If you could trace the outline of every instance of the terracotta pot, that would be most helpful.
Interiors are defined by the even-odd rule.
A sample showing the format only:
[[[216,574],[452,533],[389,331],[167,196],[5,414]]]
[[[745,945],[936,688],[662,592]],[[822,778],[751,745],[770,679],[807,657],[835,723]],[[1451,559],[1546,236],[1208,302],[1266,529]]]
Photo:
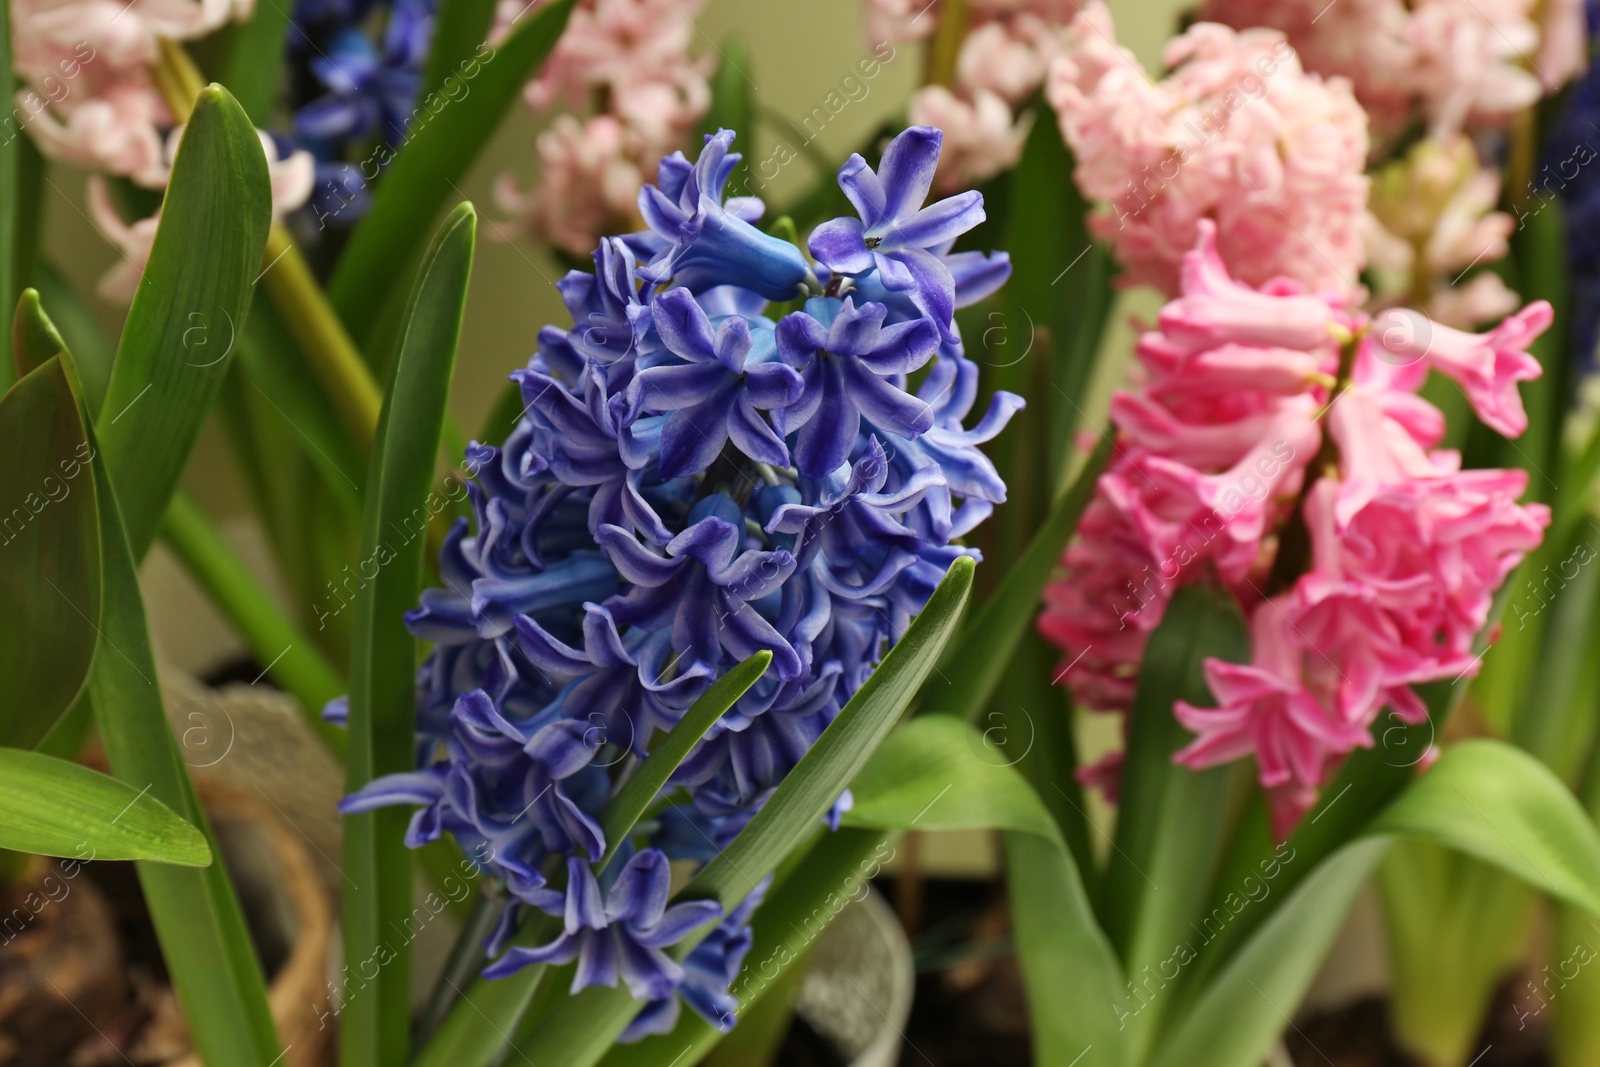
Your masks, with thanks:
[[[280,1067],[322,1067],[333,1030],[318,1006],[326,1002],[325,987],[334,918],[329,896],[315,869],[306,841],[268,802],[226,784],[214,775],[194,775],[197,793],[218,840],[222,856],[233,881],[259,955],[270,967],[268,1001],[285,1054]],[[165,1067],[225,1067],[229,1065],[204,1064],[190,1048],[188,1033],[175,997],[165,986],[156,997],[149,1022],[124,1044],[138,1062],[159,1062]],[[104,768],[104,762],[93,757],[84,762]]]

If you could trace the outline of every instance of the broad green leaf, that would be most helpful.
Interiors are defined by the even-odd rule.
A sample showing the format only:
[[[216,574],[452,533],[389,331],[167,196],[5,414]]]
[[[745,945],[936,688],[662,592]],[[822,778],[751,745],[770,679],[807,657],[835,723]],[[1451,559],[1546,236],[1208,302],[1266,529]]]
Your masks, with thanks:
[[[265,158],[255,129],[236,101],[222,87],[210,86],[202,92],[184,132],[164,198],[159,229],[125,324],[102,411],[96,427],[112,482],[116,485],[131,548],[138,559],[147,551],[206,419],[245,321],[253,280],[259,273],[270,215],[269,184]]]
[[[479,46],[489,38],[494,22],[495,0],[440,0],[434,20],[434,30],[428,46],[428,54],[418,99],[424,101],[442,89],[444,98],[471,91],[464,79],[471,69]]]
[[[0,514],[0,599],[9,620],[0,649],[0,744],[24,749],[35,746],[78,695],[90,670],[101,612],[100,534],[94,480],[88,465],[93,453],[80,407],[73,395],[66,356],[53,356],[0,397],[0,506],[8,510]]]
[[[1388,842],[1381,840],[1362,840],[1344,847],[1316,865],[1212,975],[1191,1007],[1163,1035],[1148,1063],[1152,1067],[1258,1067],[1290,1020],[1340,928],[1357,893],[1373,871]],[[1140,1014],[1161,1005],[1171,994],[1169,984],[1196,961],[1217,951],[1217,944],[1193,934],[1179,941],[1189,952],[1165,957],[1166,971],[1158,967],[1134,977],[1135,990],[1124,999],[1123,1010]],[[1252,902],[1239,910],[1241,914],[1260,906]],[[1307,861],[1302,857],[1288,859],[1288,866]]]
[[[914,719],[893,731],[873,754],[851,784],[853,807],[841,819],[842,825],[885,830],[937,830],[991,828],[1037,835],[1058,848],[1065,848],[1058,828],[1037,794],[1000,749],[966,722],[947,716],[926,716]]]
[[[290,15],[293,5],[282,0],[269,0],[256,5],[249,19],[231,22],[215,35],[221,58],[217,68],[218,79],[234,95],[254,125],[266,129],[274,117],[273,108],[281,90],[284,59],[287,45],[302,46],[310,41],[301,29],[291,22]]]
[[[1600,670],[1600,659],[1592,654],[1600,625],[1600,567],[1590,566],[1600,552],[1600,529],[1592,526],[1580,531],[1576,543],[1557,560],[1546,551],[1532,557],[1540,566],[1531,572],[1544,576],[1537,593],[1530,595],[1519,574],[1508,609],[1506,631],[1515,631],[1527,623],[1529,615],[1549,614],[1538,646],[1529,650],[1537,659],[1511,725],[1511,740],[1551,767],[1562,780],[1574,785],[1583,769],[1594,738]]]
[[[412,125],[407,142],[393,156],[380,178],[369,211],[357,225],[329,283],[329,299],[359,347],[367,348],[390,293],[403,283],[427,229],[447,201],[458,194],[457,188],[529,78],[536,72],[561,35],[576,0],[539,4],[500,45],[475,54],[473,66],[459,74],[467,90],[459,99],[437,96],[418,102],[423,112]]]
[[[504,978],[493,980],[477,978],[465,990],[440,1027],[413,1061],[412,1067],[489,1067],[510,1043],[510,1032],[532,1003],[546,972],[544,965],[534,965]]]
[[[947,574],[910,627],[745,828],[675,899],[717,899],[727,910],[738,904],[802,841],[809,836],[912,701],[954,629],[970,589],[974,564],[968,556],[955,559]],[[566,1067],[591,1067],[604,1055],[639,1007],[625,988],[591,987],[576,995],[513,1047],[532,1063],[559,1063]],[[707,931],[701,930],[674,949],[685,956]]]
[[[452,212],[434,238],[412,294],[398,356],[378,425],[364,514],[361,559],[373,559],[377,574],[356,597],[351,664],[346,788],[352,794],[379,776],[414,769],[415,644],[402,619],[420,595],[427,511],[467,291],[476,231],[476,212],[465,202]],[[344,958],[354,961],[384,956],[386,961],[360,996],[350,998],[341,1018],[343,1067],[399,1067],[408,1057],[410,987],[409,944],[394,936],[412,907],[412,862],[403,840],[409,813],[392,809],[350,816],[345,819],[344,872],[361,891],[345,895],[342,912]]]
[[[1498,867],[1538,889],[1600,917],[1600,834],[1572,793],[1536,758],[1513,746],[1498,741],[1472,740],[1449,746],[1435,765],[1422,775],[1370,827],[1371,834],[1404,834],[1441,844]]]
[[[336,754],[344,751],[345,733],[321,719],[326,704],[346,691],[345,682],[317,649],[314,643],[281,609],[275,599],[231,548],[198,505],[181,489],[173,497],[162,527],[166,543],[237,631],[258,662],[268,665],[263,673],[299,703],[309,726]]]
[[[1094,487],[1112,452],[1112,438],[1104,437],[1068,492],[1062,495],[1021,556],[1008,568],[997,590],[964,626],[943,660],[940,676],[931,681],[923,703],[930,709],[974,721],[983,710],[1004,675],[1020,639],[1034,622],[1042,593],[1093,494]]]
[[[243,1067],[270,1067],[279,1061],[280,1048],[266,997],[266,984],[236,895],[221,863],[197,870],[141,861],[136,867],[161,949],[201,1061]],[[100,516],[105,590],[100,642],[91,672],[89,693],[112,774],[159,801],[203,833],[214,856],[219,848],[196,798],[163,710],[134,562],[103,460],[97,455],[93,467]]]
[[[844,825],[901,830],[992,828],[1003,830],[1015,938],[1029,996],[1035,1062],[1047,1067],[1122,1065],[1127,1055],[1117,1007],[1124,985],[1120,963],[1094,915],[1078,869],[1048,809],[1021,774],[1006,762],[1004,750],[991,744],[973,727],[949,716],[923,716],[893,731],[852,784],[853,806],[843,819]]]
[[[683,892],[685,899],[712,898],[730,908],[745,898],[815,827],[876,750],[914,699],[957,625],[972,583],[974,564],[970,557],[960,557],[952,563],[945,577],[905,633],[741,833],[689,883]]]
[[[765,672],[772,658],[771,651],[762,649],[718,678],[689,709],[675,727],[655,743],[649,755],[606,806],[600,819],[606,850],[597,866],[598,871],[604,869],[641,816],[703,735]]]
[[[0,847],[37,855],[102,860],[145,860],[195,867],[207,866],[212,857],[204,835],[147,792],[78,764],[35,752],[0,748]]]
[[[1013,275],[998,295],[1000,310],[991,316],[971,352],[984,366],[985,385],[1025,395],[1030,401],[992,447],[996,463],[1007,484],[1007,507],[996,517],[1007,528],[1000,542],[1007,553],[1019,553],[1051,503],[1063,458],[1046,451],[1054,443],[1069,444],[1072,432],[1086,417],[1081,407],[1097,346],[1089,341],[1098,338],[1109,306],[1098,294],[1105,286],[1105,273],[1086,230],[1087,205],[1070,179],[1075,161],[1063,141],[1054,111],[1041,99],[1033,109],[1033,123],[1006,194],[1010,209],[1007,231],[999,246],[1011,256]]]
[[[1230,767],[1195,771],[1173,762],[1173,755],[1194,736],[1176,720],[1172,708],[1179,699],[1201,707],[1215,705],[1204,677],[1204,660],[1213,657],[1238,662],[1249,658],[1249,642],[1244,621],[1234,601],[1226,593],[1204,584],[1180,588],[1148,643],[1129,724],[1114,846],[1109,858],[1105,886],[1106,928],[1131,975],[1167,957],[1174,945],[1190,935],[1191,924],[1202,912],[1221,859]],[[1158,1011],[1140,1020],[1139,1032],[1144,1036]]]
[[[1389,1020],[1396,1044],[1428,1063],[1466,1064],[1482,1047],[1474,1047],[1494,993],[1527,953],[1529,927],[1540,897],[1515,878],[1476,859],[1426,841],[1396,841],[1379,867],[1377,884],[1381,894],[1390,973]]]
[[[1097,922],[1083,884],[1081,874],[1071,854],[1037,836],[1009,832],[1004,835],[1008,893],[1014,934],[1029,1004],[1035,1063],[1045,1067],[1125,1067],[1130,1056],[1123,1012],[1127,996],[1124,973],[1112,945]]]
[[[32,288],[24,290],[16,310],[11,333],[12,348],[17,376],[22,378],[52,358],[67,350],[67,346],[53,323],[42,309],[38,292]]]

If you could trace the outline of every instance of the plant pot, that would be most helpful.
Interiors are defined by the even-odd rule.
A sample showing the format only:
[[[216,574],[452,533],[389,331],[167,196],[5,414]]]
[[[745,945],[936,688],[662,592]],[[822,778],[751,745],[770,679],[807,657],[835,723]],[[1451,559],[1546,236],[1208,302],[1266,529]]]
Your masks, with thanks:
[[[0,1024],[8,1013],[26,1028],[0,1037],[0,1063],[121,1064],[204,1067],[192,1048],[178,1002],[168,980],[132,863],[95,861],[33,864],[35,907],[24,904],[28,917],[14,938],[0,946]],[[196,788],[219,841],[221,856],[236,886],[255,947],[269,976],[269,1003],[285,1051],[282,1067],[320,1067],[330,1034],[316,1007],[323,997],[333,918],[329,899],[300,835],[267,803],[206,776],[196,776]]]
[[[795,998],[795,1013],[816,1034],[824,1039],[849,1067],[892,1067],[899,1062],[906,1024],[910,1014],[915,979],[910,944],[893,910],[876,891],[872,891],[841,910],[816,939],[809,965]]]

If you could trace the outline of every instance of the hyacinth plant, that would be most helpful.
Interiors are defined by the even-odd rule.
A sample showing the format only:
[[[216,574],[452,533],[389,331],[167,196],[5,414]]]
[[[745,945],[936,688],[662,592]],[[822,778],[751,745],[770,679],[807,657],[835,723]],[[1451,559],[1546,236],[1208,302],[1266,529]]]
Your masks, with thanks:
[[[0,641],[0,679],[27,698],[0,718],[0,847],[27,854],[135,859],[176,992],[203,1062],[271,1067],[285,1055],[258,961],[162,711],[135,567],[162,537],[346,767],[342,968],[319,1009],[350,1067],[690,1064],[739,1026],[782,1027],[781,1010],[751,1016],[906,829],[998,828],[1039,1064],[1257,1067],[1282,1031],[1357,892],[1378,871],[1392,931],[1397,1023],[1408,1048],[1440,1065],[1463,1062],[1489,990],[1519,951],[1537,891],[1557,902],[1563,951],[1600,907],[1594,732],[1592,492],[1600,434],[1559,431],[1570,388],[1563,341],[1591,345],[1582,227],[1573,236],[1573,322],[1559,264],[1560,206],[1523,183],[1542,127],[1516,117],[1582,66],[1559,48],[1576,8],[1507,2],[1477,23],[1453,1],[1340,4],[1328,20],[1296,3],[1210,2],[1148,79],[1098,3],[867,0],[865,77],[922,41],[924,78],[903,113],[778,218],[758,197],[780,152],[746,160],[755,108],[735,44],[718,67],[691,52],[693,5],[665,0],[392,0],[136,5],[13,3],[1,52],[25,88],[0,158],[0,296],[21,301],[0,351],[3,533],[0,578],[16,629]],[[543,118],[536,177],[496,186],[508,223],[576,267],[558,285],[572,323],[544,328],[476,441],[445,413],[478,223],[456,187],[518,95]],[[91,169],[90,214],[123,257],[99,291],[132,306],[114,349],[35,245],[41,154]],[[297,611],[285,612],[178,485],[214,408]],[[410,938],[415,875],[468,870],[477,888],[443,978],[413,1017]],[[1081,450],[1115,275],[1168,301],[1134,347],[1137,375]],[[1595,1062],[1593,976],[1553,1004],[1562,1063]],[[1121,745],[1081,760],[1075,710],[1118,713]],[[1110,849],[1096,849],[1086,785],[1116,805]],[[1481,738],[1450,743],[1445,719],[1466,698]],[[1513,188],[1501,213],[1494,139],[1507,143]],[[110,774],[73,762],[95,731]],[[1537,79],[1506,44],[1540,39]],[[1544,138],[1557,174],[1570,159],[1565,133]],[[1559,189],[1582,219],[1584,182]]]

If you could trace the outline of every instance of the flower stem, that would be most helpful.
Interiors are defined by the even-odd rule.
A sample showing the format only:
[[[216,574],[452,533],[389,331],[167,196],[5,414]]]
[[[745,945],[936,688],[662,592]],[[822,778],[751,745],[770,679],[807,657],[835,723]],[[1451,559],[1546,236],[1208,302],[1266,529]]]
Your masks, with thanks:
[[[927,53],[924,71],[924,84],[949,87],[953,84],[960,47],[965,38],[971,17],[969,0],[940,0],[937,25]]]

